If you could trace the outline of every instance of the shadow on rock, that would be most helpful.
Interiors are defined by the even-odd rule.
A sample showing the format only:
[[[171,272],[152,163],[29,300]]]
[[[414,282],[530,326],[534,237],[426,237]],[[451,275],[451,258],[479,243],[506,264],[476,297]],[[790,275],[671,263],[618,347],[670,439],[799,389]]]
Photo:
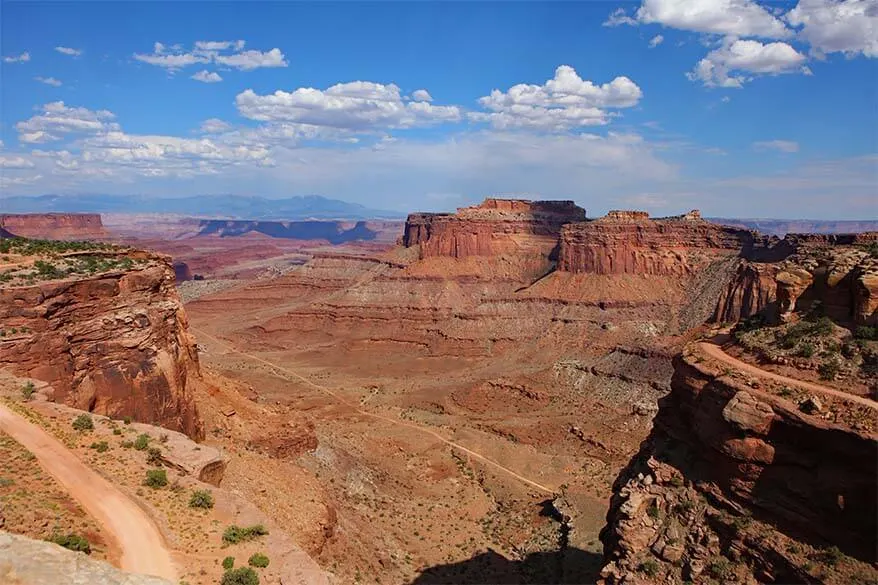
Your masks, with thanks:
[[[410,585],[548,585],[583,585],[596,583],[601,566],[601,555],[577,549],[566,549],[558,552],[533,553],[521,560],[511,560],[492,550],[462,562],[436,566],[425,569]]]

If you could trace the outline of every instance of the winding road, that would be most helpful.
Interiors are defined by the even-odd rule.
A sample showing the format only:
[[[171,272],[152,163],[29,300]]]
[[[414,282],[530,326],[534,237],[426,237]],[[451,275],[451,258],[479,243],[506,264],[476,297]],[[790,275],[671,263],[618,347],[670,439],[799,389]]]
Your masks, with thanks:
[[[359,405],[348,400],[336,392],[324,386],[315,383],[292,370],[273,363],[258,356],[244,352],[221,340],[197,328],[189,326],[191,330],[215,342],[229,351],[254,360],[293,377],[318,390],[328,395],[361,415],[386,422],[401,427],[406,427],[431,436],[445,444],[465,453],[487,465],[501,472],[514,478],[531,487],[551,495],[555,494],[556,490],[549,488],[523,476],[508,468],[482,455],[444,437],[440,434],[430,429],[418,425],[375,413],[362,409]]]
[[[71,451],[42,428],[30,422],[4,405],[0,403],[0,431],[9,435],[33,454],[49,474],[53,476],[98,524],[102,527],[121,553],[120,568],[127,571],[166,578],[176,583],[177,573],[161,533],[150,517],[133,501],[122,492],[87,466]]]
[[[870,399],[841,391],[836,389],[788,377],[772,372],[764,370],[752,364],[740,360],[727,354],[722,348],[714,343],[703,341],[699,343],[699,348],[711,357],[729,365],[738,370],[744,371],[752,375],[799,387],[814,392],[829,395],[866,406],[878,411],[878,403]]]

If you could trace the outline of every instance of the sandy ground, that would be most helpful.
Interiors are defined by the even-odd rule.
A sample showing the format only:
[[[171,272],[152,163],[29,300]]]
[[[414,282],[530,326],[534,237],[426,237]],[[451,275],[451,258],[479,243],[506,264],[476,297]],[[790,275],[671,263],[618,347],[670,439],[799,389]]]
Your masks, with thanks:
[[[0,428],[35,455],[41,464],[102,527],[113,541],[111,547],[118,547],[121,553],[121,569],[177,580],[177,573],[168,550],[157,527],[141,508],[120,491],[81,462],[71,451],[41,428],[27,421],[4,406],[0,404]]]

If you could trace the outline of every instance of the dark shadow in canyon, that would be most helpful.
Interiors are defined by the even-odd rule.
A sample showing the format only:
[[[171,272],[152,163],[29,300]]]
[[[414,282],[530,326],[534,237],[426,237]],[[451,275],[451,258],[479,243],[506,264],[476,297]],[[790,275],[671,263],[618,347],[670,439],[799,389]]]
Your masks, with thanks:
[[[597,582],[602,560],[601,555],[573,548],[567,548],[558,551],[533,553],[520,560],[511,560],[492,550],[478,555],[465,561],[430,567],[424,570],[410,585],[586,585]]]

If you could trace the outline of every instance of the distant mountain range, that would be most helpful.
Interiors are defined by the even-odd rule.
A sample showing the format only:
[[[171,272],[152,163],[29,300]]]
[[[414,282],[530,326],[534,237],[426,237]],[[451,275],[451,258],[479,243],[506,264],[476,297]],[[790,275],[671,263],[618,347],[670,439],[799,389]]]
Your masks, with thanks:
[[[824,220],[788,219],[704,218],[714,223],[739,227],[758,231],[764,234],[770,235],[783,236],[788,233],[819,233],[823,234],[840,233],[859,233],[869,231],[878,231],[878,219],[850,220]]]
[[[72,213],[117,213],[122,214],[149,213],[175,214],[195,217],[290,220],[322,219],[343,220],[372,219],[405,219],[406,213],[371,209],[361,205],[319,196],[301,196],[279,199],[232,195],[200,195],[177,198],[162,198],[143,196],[98,195],[45,195],[33,197],[20,196],[0,198],[0,213],[47,213],[51,212]]]

